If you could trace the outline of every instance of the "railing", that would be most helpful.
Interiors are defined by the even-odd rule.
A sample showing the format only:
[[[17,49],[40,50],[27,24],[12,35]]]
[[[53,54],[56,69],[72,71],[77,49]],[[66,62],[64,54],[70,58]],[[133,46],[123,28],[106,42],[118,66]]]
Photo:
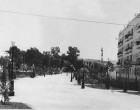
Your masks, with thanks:
[[[140,49],[140,45],[136,45],[138,46],[135,48]]]
[[[139,25],[137,30],[135,31],[138,33],[140,33],[140,25]]]
[[[125,49],[125,54],[133,53],[132,52],[132,47],[129,47]]]
[[[120,53],[119,51],[117,55],[119,56],[117,57],[121,57],[123,54],[123,53],[121,50]]]
[[[123,41],[119,41],[118,44],[119,47],[123,45]]]
[[[129,35],[131,36],[128,36],[125,40],[125,42],[127,42],[131,40],[132,38],[133,40],[133,36]]]
[[[136,48],[139,49],[140,49],[140,41],[136,41]]]

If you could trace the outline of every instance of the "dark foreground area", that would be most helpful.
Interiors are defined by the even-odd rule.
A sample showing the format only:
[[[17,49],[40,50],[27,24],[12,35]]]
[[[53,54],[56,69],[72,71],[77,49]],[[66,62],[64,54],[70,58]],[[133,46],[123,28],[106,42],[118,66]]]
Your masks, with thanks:
[[[25,104],[20,102],[21,103],[17,102],[8,102],[8,103],[4,105],[0,103],[0,109],[31,109],[31,107],[29,107],[29,106]]]

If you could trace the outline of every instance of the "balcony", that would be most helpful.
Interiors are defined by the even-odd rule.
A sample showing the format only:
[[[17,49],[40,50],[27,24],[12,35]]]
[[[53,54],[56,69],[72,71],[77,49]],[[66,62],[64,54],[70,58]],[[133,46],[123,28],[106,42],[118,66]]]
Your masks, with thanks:
[[[140,41],[136,41],[136,48],[139,49],[140,49]]]
[[[138,33],[140,33],[140,25],[138,25],[136,31]]]
[[[125,50],[125,54],[133,53],[132,52],[132,47],[127,47]]]
[[[133,40],[133,36],[130,36],[125,38],[125,42],[127,42],[131,40],[132,38]]]
[[[125,42],[127,42],[132,39],[133,39],[133,32],[130,32],[129,30],[128,34],[125,35]]]
[[[119,51],[117,55],[119,56],[117,57],[121,57],[123,54],[123,53],[121,50],[120,53]]]
[[[132,61],[128,59],[127,58],[124,62],[124,66],[127,67],[131,67],[132,63]]]
[[[121,47],[123,45],[123,41],[119,41],[118,43],[118,47]]]

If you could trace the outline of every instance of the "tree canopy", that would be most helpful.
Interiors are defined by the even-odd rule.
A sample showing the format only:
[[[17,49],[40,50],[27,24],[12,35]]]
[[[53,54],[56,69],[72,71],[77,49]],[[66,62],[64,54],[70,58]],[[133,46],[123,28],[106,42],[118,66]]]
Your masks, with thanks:
[[[79,55],[80,52],[78,48],[76,47],[69,46],[68,49],[67,54],[68,54],[67,58],[68,56],[68,61],[73,65],[75,66],[76,61],[78,57],[80,54]]]
[[[13,60],[16,67],[20,68],[21,66],[21,65],[25,64],[29,67],[32,67],[30,66],[35,65],[35,67],[39,67],[41,68],[48,67],[61,68],[65,66],[68,67],[71,65],[72,65],[77,69],[81,68],[82,66],[83,68],[83,62],[82,60],[78,60],[78,56],[80,55],[80,52],[78,48],[76,47],[69,46],[68,49],[67,54],[63,53],[62,54],[61,56],[60,53],[60,48],[58,46],[54,47],[51,47],[50,51],[44,51],[41,53],[36,47],[32,47],[26,50],[27,51],[21,50],[16,46],[11,46],[13,47],[10,47],[8,51],[5,52],[8,52],[10,57],[8,58],[11,59],[13,54]],[[1,65],[4,61],[2,60],[5,58],[1,58],[0,61]]]

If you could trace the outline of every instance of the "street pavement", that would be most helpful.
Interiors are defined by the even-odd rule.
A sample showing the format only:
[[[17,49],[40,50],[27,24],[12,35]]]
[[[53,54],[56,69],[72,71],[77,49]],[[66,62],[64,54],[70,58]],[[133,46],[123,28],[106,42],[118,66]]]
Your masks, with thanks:
[[[70,74],[68,75],[65,73],[62,74],[54,75],[38,76],[34,78],[20,78],[15,80],[15,96],[10,98],[12,99],[9,101],[12,101],[25,103],[28,105],[32,107],[32,109],[39,110],[139,110],[140,108],[140,103],[139,105],[140,100],[140,96],[138,95],[123,93],[120,91],[110,90],[100,89],[85,87],[85,89],[81,89],[81,86],[77,85],[76,81],[70,82]]]

